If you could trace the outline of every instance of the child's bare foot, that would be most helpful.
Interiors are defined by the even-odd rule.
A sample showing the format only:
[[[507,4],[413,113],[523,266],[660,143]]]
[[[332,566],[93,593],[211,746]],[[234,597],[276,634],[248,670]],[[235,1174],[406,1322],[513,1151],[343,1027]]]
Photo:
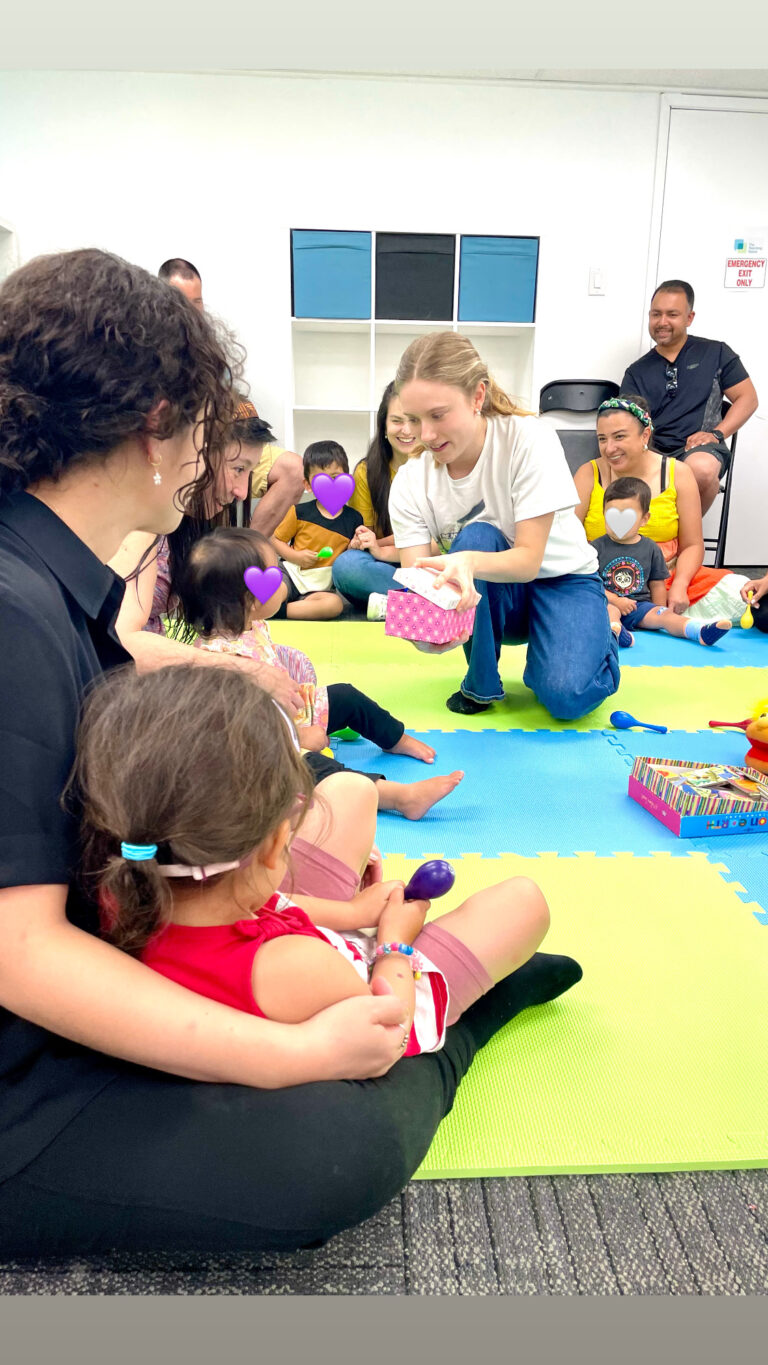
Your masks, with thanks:
[[[436,751],[413,736],[404,733],[400,740],[389,752],[396,754],[402,754],[416,758],[426,763],[432,763],[436,755]]]
[[[457,770],[447,776],[435,777],[411,784],[396,783],[385,780],[377,783],[380,809],[396,810],[406,818],[413,820],[421,819],[437,802],[443,799],[457,787],[464,776],[464,771]]]

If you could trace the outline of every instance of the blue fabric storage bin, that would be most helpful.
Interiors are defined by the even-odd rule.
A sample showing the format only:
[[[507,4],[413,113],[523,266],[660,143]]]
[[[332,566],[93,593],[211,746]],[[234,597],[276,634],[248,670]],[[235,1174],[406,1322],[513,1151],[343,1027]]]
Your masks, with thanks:
[[[492,237],[461,236],[458,321],[518,322],[531,323],[534,319],[539,239],[522,237]]]
[[[371,232],[292,230],[292,284],[294,317],[369,319],[371,315],[371,261],[372,241]]]

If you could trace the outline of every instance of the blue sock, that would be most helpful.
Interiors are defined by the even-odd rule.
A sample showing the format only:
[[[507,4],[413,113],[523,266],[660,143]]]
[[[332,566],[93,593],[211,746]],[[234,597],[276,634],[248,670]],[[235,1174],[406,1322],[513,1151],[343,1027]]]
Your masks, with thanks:
[[[622,624],[617,638],[619,647],[624,648],[631,647],[634,643],[634,637]]]
[[[702,626],[698,621],[692,620],[688,620],[685,625],[685,637],[695,642],[701,642],[702,634]]]
[[[725,635],[731,629],[731,625],[730,621],[721,620],[713,623],[707,623],[701,627],[700,636],[700,643],[708,646],[713,644]]]

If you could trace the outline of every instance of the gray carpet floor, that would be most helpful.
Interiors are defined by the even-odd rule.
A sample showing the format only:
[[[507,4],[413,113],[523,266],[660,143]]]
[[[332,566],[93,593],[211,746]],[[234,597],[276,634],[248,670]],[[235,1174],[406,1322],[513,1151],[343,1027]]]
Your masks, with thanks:
[[[752,1171],[466,1180],[414,1182],[374,1218],[314,1251],[209,1258],[123,1253],[97,1259],[0,1266],[0,1295],[639,1295],[755,1295],[768,1293],[768,1170]]]

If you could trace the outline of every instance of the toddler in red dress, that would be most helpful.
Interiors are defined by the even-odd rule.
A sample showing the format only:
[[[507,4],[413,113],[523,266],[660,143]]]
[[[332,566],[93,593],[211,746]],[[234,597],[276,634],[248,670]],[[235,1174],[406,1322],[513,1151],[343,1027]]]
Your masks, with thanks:
[[[294,726],[276,703],[241,672],[179,665],[141,675],[127,670],[109,675],[88,700],[81,730],[76,777],[83,800],[83,875],[96,886],[105,937],[182,985],[231,1006],[281,1022],[299,1022],[351,994],[396,992],[406,1007],[403,1055],[440,1048],[446,1026],[495,983],[529,961],[547,931],[550,914],[539,888],[525,877],[516,877],[477,892],[425,929],[426,901],[404,902],[402,881],[368,881],[377,813],[373,787],[358,776],[343,773],[328,780],[355,786],[346,828],[337,830],[299,752]],[[582,975],[571,959],[556,959],[566,967],[557,976],[557,994]],[[292,882],[291,851],[305,866],[314,857],[309,880]]]

